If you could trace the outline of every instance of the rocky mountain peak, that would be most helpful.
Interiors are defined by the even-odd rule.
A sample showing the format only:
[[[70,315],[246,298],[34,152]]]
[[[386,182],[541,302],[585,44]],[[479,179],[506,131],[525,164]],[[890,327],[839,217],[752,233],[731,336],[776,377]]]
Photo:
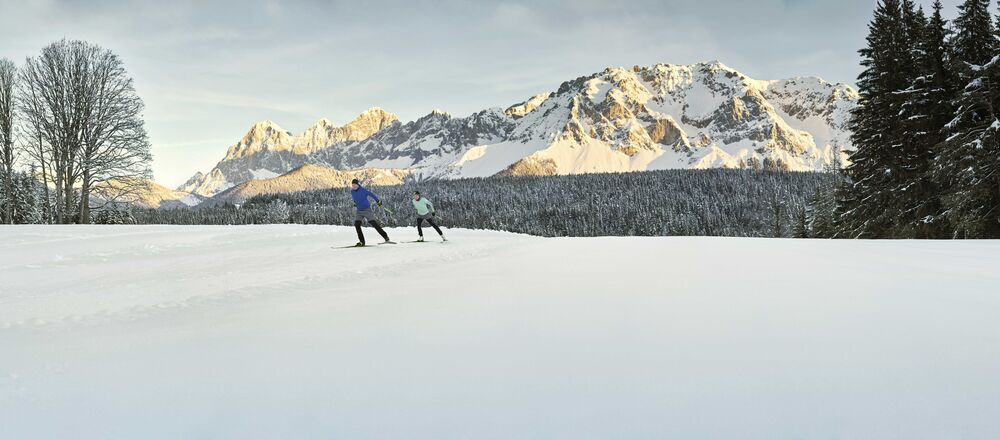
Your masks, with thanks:
[[[282,136],[280,135],[290,136],[290,133],[282,128],[272,120],[265,120],[254,123],[245,135],[243,139],[251,140],[264,138],[274,136]]]
[[[398,122],[397,116],[378,107],[373,107],[358,115],[355,119],[342,126],[335,140],[340,142],[347,141],[357,141],[364,140]]]
[[[255,154],[262,151],[279,150],[286,148],[290,142],[291,134],[270,120],[265,120],[254,123],[238,143],[230,147],[225,160],[230,160]]]
[[[507,108],[504,113],[509,116],[516,118],[522,117],[539,106],[548,99],[554,95],[550,92],[546,92],[544,93],[538,94],[525,101]]]
[[[307,131],[314,130],[320,130],[327,129],[334,126],[334,125],[329,119],[325,118],[321,118],[318,120],[307,129]]]
[[[394,114],[386,111],[379,107],[373,107],[358,115],[355,119],[345,125],[348,126],[357,126],[361,125],[368,126],[377,131],[389,126],[393,123],[398,121],[398,117]]]

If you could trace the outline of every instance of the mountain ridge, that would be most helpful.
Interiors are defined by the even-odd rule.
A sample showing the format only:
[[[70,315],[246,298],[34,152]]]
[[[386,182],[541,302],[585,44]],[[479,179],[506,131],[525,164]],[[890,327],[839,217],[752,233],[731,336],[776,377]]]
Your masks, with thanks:
[[[717,61],[685,65],[658,64],[647,67],[609,67],[600,72],[563,82],[555,92],[543,92],[506,108],[492,107],[458,118],[438,109],[413,121],[402,122],[393,114],[375,106],[340,127],[323,117],[300,134],[291,134],[269,119],[256,123],[210,172],[196,174],[178,189],[209,197],[250,180],[278,176],[308,163],[340,170],[371,168],[407,170],[415,179],[481,177],[499,174],[562,174],[680,168],[775,168],[793,170],[816,170],[833,161],[838,151],[851,149],[846,123],[859,96],[849,85],[830,83],[815,77],[797,77],[780,80],[755,80]]]

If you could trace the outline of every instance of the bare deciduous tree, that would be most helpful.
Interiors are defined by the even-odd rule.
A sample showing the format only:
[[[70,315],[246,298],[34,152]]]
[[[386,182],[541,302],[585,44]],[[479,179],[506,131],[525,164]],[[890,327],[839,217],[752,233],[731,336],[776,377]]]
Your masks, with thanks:
[[[74,82],[78,80],[79,67],[74,69],[70,44],[64,40],[44,48],[39,56],[27,58],[21,72],[22,82],[21,105],[28,127],[35,131],[33,138],[38,138],[40,163],[48,163],[51,173],[51,179],[55,193],[55,205],[54,220],[59,223],[67,223],[72,219],[73,193],[76,178],[75,157],[79,147],[78,136],[79,118],[73,104]]]
[[[38,92],[31,83],[22,80],[19,92],[19,111],[24,141],[22,149],[33,165],[37,166],[37,177],[41,182],[43,190],[42,217],[45,224],[58,220],[54,211],[58,209],[50,204],[51,196],[50,189],[54,184],[51,161],[52,153],[51,145],[46,142],[47,137],[43,127],[43,103]]]
[[[44,177],[47,164],[56,192],[56,219],[60,222],[89,222],[93,195],[105,202],[110,200],[100,194],[100,188],[115,188],[115,194],[139,193],[144,189],[150,174],[149,164],[151,160],[150,146],[142,118],[143,103],[137,94],[120,58],[112,52],[96,45],[82,41],[61,40],[44,48],[39,56],[27,58],[22,75],[22,108],[32,143],[37,143],[37,148],[31,147],[32,155],[41,165]]]
[[[112,187],[116,190],[99,194],[104,202],[118,202],[123,195],[145,192],[148,179],[151,175],[149,164],[152,159],[149,142],[142,117],[144,104],[135,91],[132,78],[128,76],[123,63],[118,56],[97,46],[87,46],[86,57],[91,63],[88,75],[88,82],[83,90],[85,97],[84,101],[85,123],[81,134],[82,146],[80,157],[80,168],[82,172],[80,212],[80,221],[87,224],[90,219],[90,200],[97,183],[114,183],[100,188]]]
[[[16,157],[14,147],[14,119],[15,111],[14,94],[17,75],[16,67],[10,59],[2,58],[0,62],[0,177],[2,177],[2,194],[7,201],[4,205],[4,210],[2,218],[4,223],[12,223],[14,218],[13,187],[13,168]]]

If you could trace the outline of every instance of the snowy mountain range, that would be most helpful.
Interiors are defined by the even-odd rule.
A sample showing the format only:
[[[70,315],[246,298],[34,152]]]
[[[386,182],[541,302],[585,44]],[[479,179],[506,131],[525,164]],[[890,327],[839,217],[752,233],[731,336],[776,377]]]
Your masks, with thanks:
[[[613,68],[565,82],[556,91],[537,95],[506,109],[490,108],[465,117],[454,117],[436,110],[418,120],[405,123],[381,108],[371,108],[341,127],[324,118],[296,136],[271,121],[257,122],[210,172],[196,174],[178,190],[209,198],[249,181],[275,178],[309,164],[338,170],[375,169],[401,170],[417,179],[475,177],[498,175],[543,175],[687,168],[770,168],[802,171],[821,169],[838,151],[851,149],[846,127],[851,109],[855,107],[859,96],[852,87],[809,77],[772,81],[755,80],[716,61],[687,65],[658,64],[650,67]],[[288,178],[281,191],[295,191]]]

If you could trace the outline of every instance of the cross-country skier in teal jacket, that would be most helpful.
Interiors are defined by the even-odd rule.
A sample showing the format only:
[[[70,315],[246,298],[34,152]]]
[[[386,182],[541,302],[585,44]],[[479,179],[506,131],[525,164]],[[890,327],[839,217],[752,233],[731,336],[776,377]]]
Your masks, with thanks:
[[[419,237],[417,241],[422,243],[424,240],[422,224],[425,220],[430,224],[439,235],[443,241],[448,241],[439,227],[434,221],[434,217],[436,216],[436,211],[432,203],[429,199],[422,197],[419,191],[415,191],[412,203],[417,215],[417,226]]]

